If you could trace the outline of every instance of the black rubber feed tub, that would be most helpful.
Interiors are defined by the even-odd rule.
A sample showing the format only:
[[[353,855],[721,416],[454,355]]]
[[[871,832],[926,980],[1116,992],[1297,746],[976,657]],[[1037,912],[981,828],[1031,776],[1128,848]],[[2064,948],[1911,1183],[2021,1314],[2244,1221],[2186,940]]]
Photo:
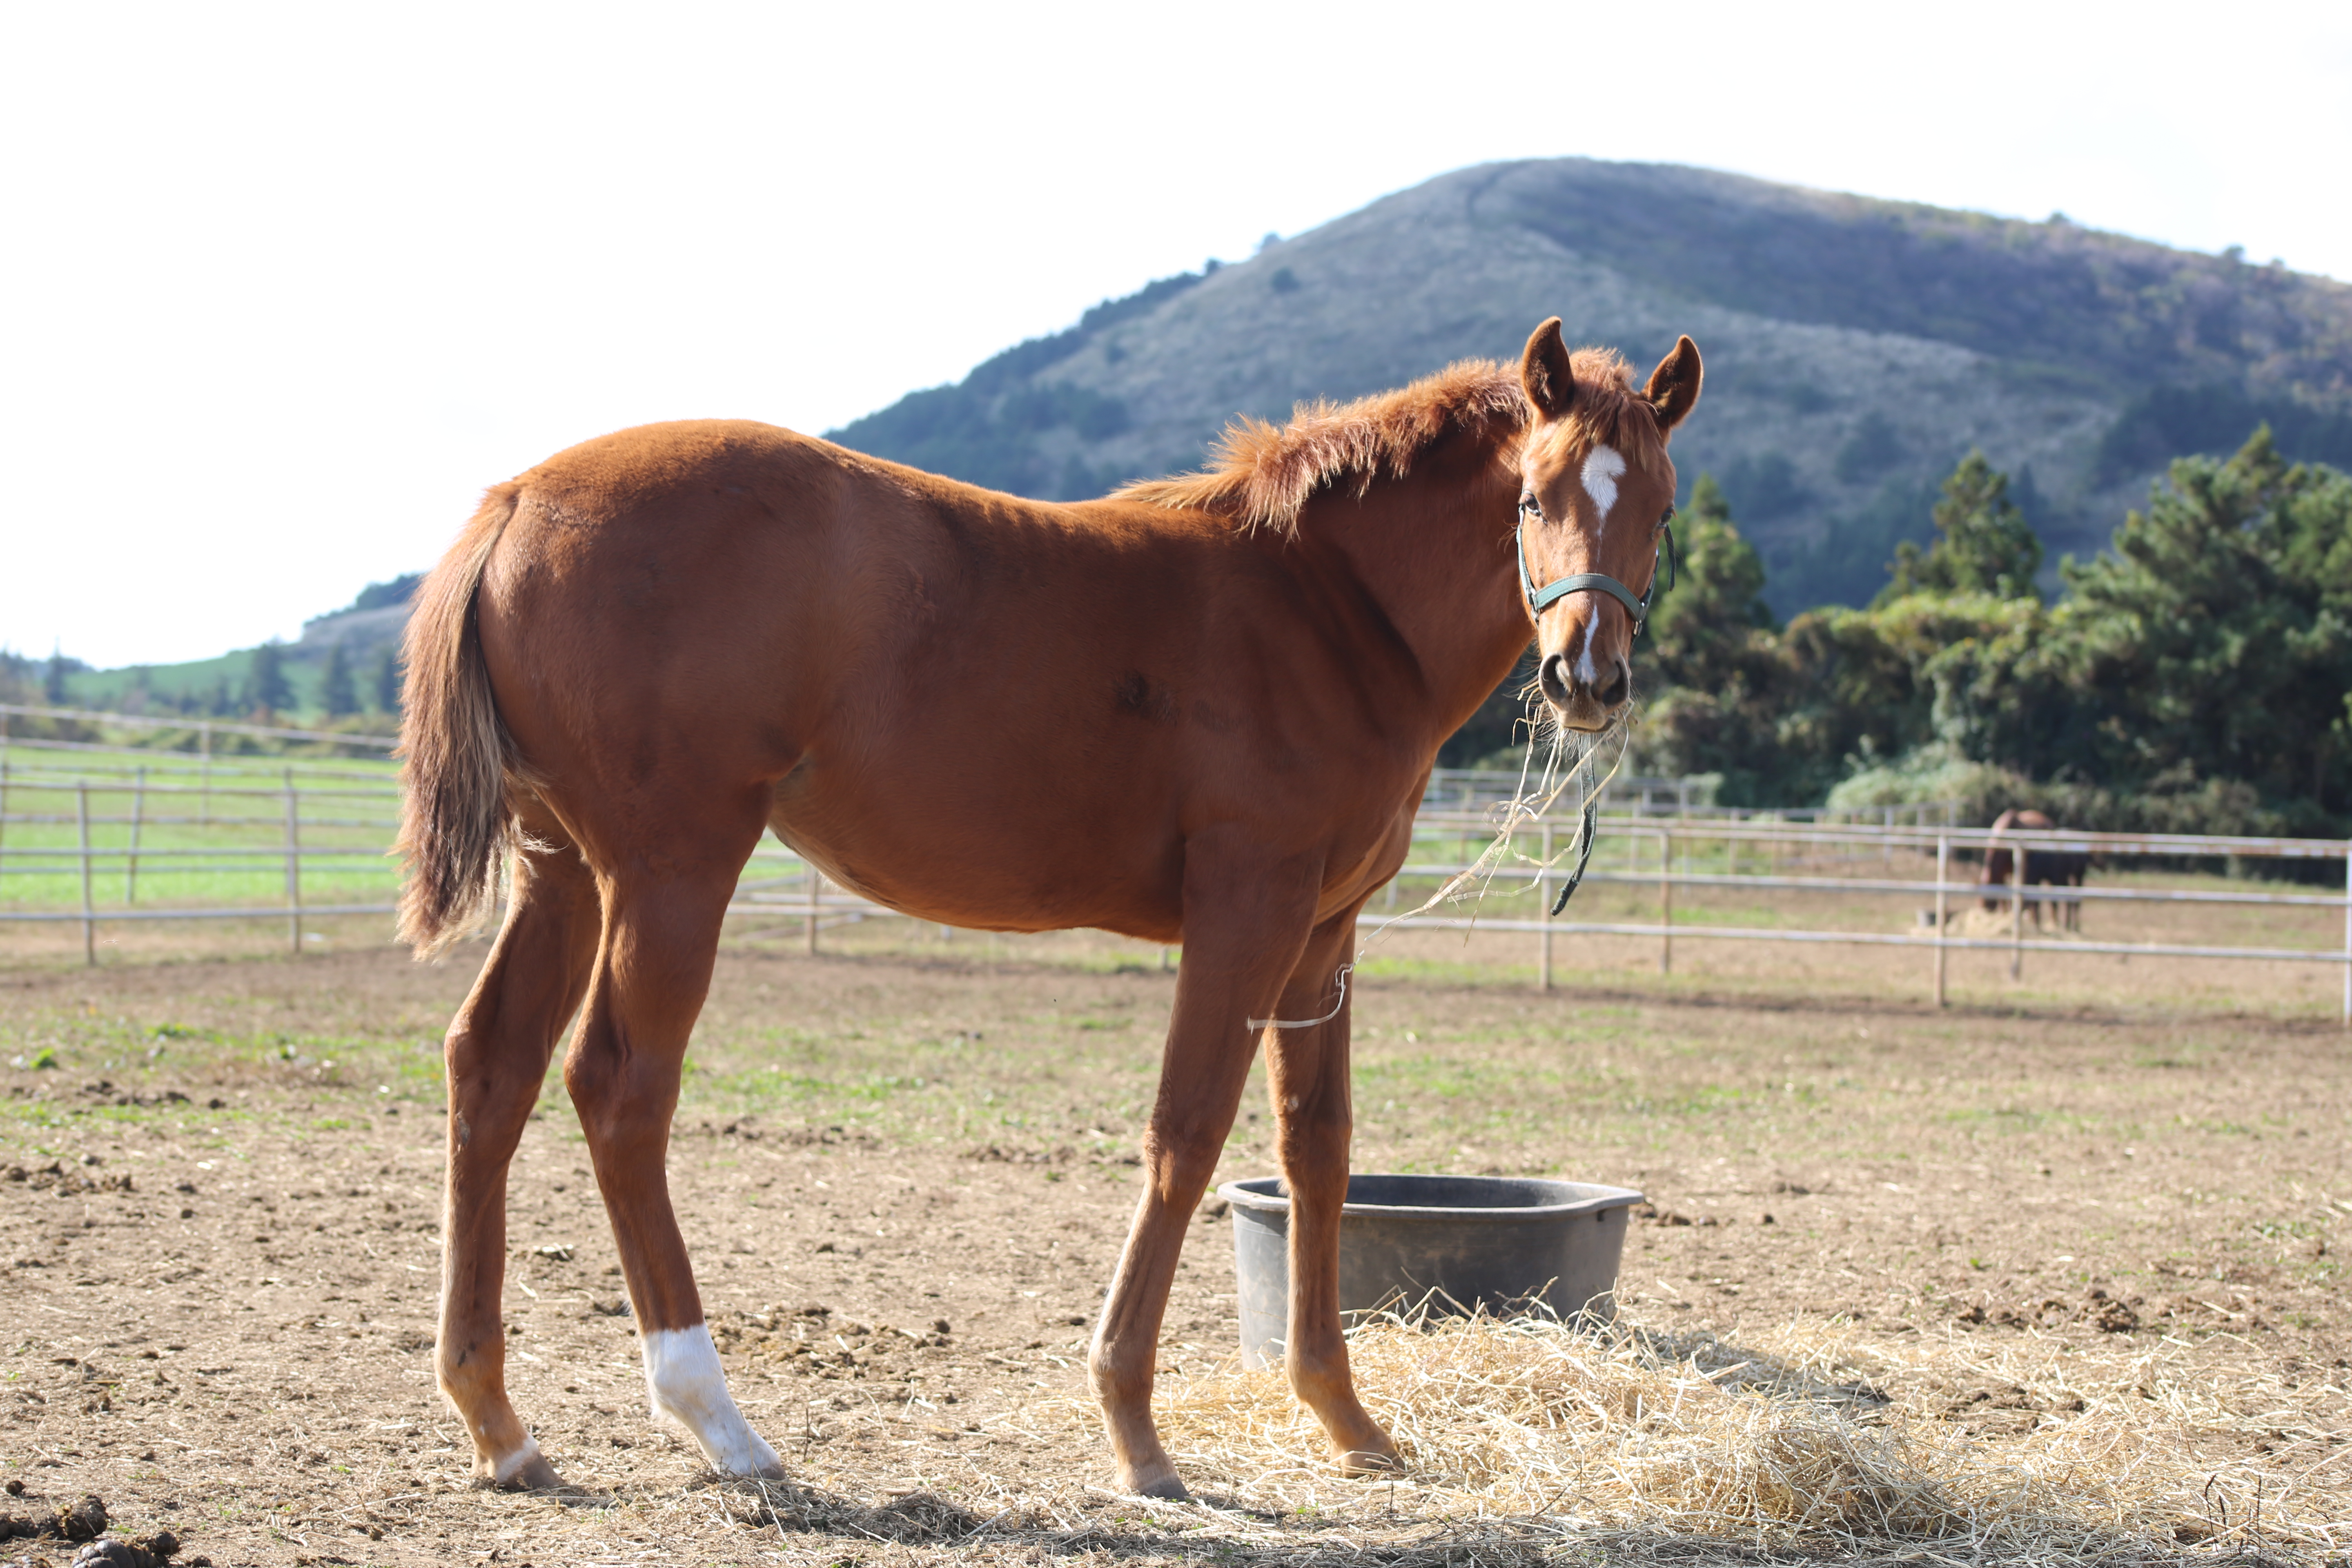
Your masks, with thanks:
[[[1638,1191],[1567,1181],[1475,1176],[1366,1174],[1350,1176],[1341,1223],[1339,1300],[1343,1316],[1422,1303],[1440,1313],[1549,1311],[1565,1320],[1610,1321],[1631,1205],[1645,1200]],[[1286,1330],[1288,1198],[1278,1177],[1225,1183],[1217,1192],[1232,1207],[1244,1360],[1254,1367],[1278,1361]]]

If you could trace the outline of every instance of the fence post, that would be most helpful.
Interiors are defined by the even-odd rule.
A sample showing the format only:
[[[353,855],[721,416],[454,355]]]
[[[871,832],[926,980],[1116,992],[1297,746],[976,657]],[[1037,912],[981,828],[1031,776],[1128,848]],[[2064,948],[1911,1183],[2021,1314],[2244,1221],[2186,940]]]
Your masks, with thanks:
[[[2352,843],[2347,843],[2346,888],[2347,897],[2346,931],[2346,952],[2347,962],[2343,985],[2342,1023],[2347,1027],[2352,1027]]]
[[[89,806],[89,786],[86,779],[77,782],[77,806],[78,836],[79,850],[81,908],[86,964],[95,964],[91,856]]]
[[[815,955],[818,951],[819,900],[822,878],[814,863],[804,858],[809,880],[804,935],[806,953]]]
[[[2019,979],[2021,973],[2022,911],[2025,867],[2025,854],[2021,846],[2011,846],[2011,900],[2012,948],[2010,973],[2011,980]]]
[[[5,875],[5,839],[7,808],[9,759],[6,747],[5,715],[0,713],[0,875]]]
[[[1947,1005],[1947,973],[1948,953],[1947,939],[1948,891],[1950,845],[1948,834],[1939,834],[1937,853],[1937,889],[1935,902],[1935,921],[1934,989],[1936,1005],[1940,1008]]]
[[[292,770],[289,765],[284,772],[286,887],[289,922],[289,942],[291,952],[297,956],[300,955],[302,940],[300,904],[299,803]]]
[[[138,767],[130,831],[128,860],[126,873],[126,907],[135,903],[135,887],[139,860],[138,855],[143,817],[144,784],[146,769],[143,764]]]
[[[211,726],[207,721],[199,724],[200,757],[200,827],[209,827],[209,798],[211,747]]]
[[[1673,917],[1673,835],[1671,830],[1662,830],[1660,883],[1662,941],[1659,964],[1661,974],[1671,973],[1672,956],[1671,923]]]
[[[1549,928],[1551,922],[1550,870],[1554,850],[1554,827],[1547,822],[1541,828],[1540,851],[1541,858],[1538,881],[1539,918],[1545,928],[1538,934],[1538,990],[1549,993],[1552,988],[1552,934]]]

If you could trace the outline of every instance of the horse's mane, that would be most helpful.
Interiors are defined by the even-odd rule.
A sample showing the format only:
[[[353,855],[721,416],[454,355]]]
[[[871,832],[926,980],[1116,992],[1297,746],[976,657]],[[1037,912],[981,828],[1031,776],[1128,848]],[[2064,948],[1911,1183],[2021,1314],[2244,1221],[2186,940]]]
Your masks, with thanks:
[[[1485,360],[1462,361],[1403,388],[1336,405],[1325,399],[1299,405],[1286,426],[1243,416],[1225,427],[1208,467],[1197,472],[1134,482],[1115,492],[1114,499],[1222,514],[1240,527],[1295,531],[1301,508],[1318,490],[1352,481],[1359,495],[1378,477],[1404,478],[1419,456],[1454,431],[1489,435],[1499,423],[1516,433],[1533,416],[1517,370]],[[1614,351],[1590,347],[1577,350],[1570,361],[1578,395],[1570,415],[1571,440],[1580,447],[1608,443],[1644,469],[1664,447],[1649,405],[1631,385],[1632,367]]]

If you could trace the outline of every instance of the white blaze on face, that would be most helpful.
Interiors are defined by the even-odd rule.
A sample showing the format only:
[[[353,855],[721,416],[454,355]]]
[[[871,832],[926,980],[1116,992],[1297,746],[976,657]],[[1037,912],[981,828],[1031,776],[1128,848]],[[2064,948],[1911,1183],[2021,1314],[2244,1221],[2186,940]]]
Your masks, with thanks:
[[[1596,508],[1596,540],[1617,499],[1617,480],[1627,470],[1625,459],[1611,447],[1596,446],[1588,455],[1582,466],[1580,477],[1582,485]]]
[[[730,1394],[707,1323],[686,1329],[654,1331],[642,1336],[644,1364],[654,1413],[675,1420],[687,1428],[715,1469],[732,1476],[781,1476],[782,1468],[774,1449],[749,1427]]]
[[[1594,538],[1599,542],[1618,495],[1617,480],[1626,470],[1626,460],[1610,446],[1596,446],[1584,459],[1580,473],[1582,486],[1595,506],[1596,517]],[[1578,680],[1589,688],[1598,685],[1599,678],[1592,647],[1598,619],[1588,620],[1575,668]]]
[[[1579,682],[1589,689],[1598,687],[1599,678],[1593,649],[1598,624],[1598,616],[1589,617],[1584,626],[1581,647],[1576,660],[1575,672]]]

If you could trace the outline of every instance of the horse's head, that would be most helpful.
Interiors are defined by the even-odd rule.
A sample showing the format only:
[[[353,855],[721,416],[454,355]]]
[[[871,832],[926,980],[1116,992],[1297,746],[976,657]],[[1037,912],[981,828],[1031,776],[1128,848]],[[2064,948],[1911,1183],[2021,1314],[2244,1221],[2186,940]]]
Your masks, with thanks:
[[[1666,453],[1666,437],[1697,402],[1703,374],[1698,350],[1684,336],[1637,394],[1615,357],[1586,350],[1570,356],[1556,317],[1536,329],[1520,363],[1523,387],[1535,414],[1521,446],[1518,537],[1520,584],[1538,633],[1539,688],[1565,728],[1601,731],[1626,706],[1632,692],[1630,659],[1633,643],[1658,584],[1664,532],[1676,490],[1676,473]]]

